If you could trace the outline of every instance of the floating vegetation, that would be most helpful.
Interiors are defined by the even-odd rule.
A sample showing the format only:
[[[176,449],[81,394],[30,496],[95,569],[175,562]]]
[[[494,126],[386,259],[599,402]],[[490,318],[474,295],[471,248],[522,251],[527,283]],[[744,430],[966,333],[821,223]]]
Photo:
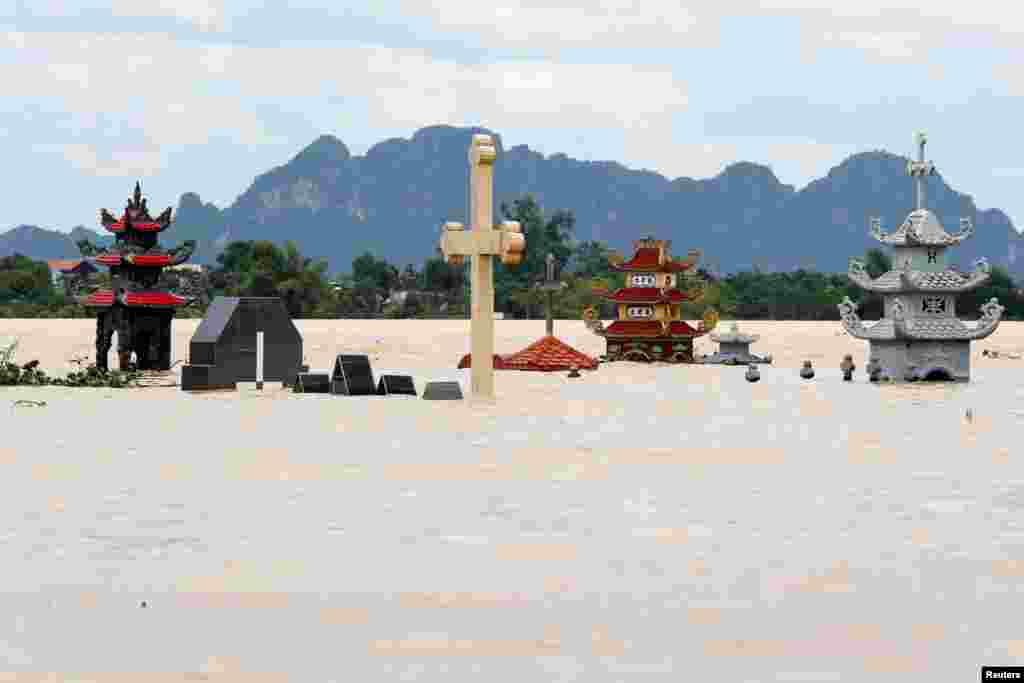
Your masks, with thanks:
[[[71,359],[79,368],[62,378],[58,377],[52,378],[38,367],[38,361],[34,360],[20,366],[13,361],[18,344],[16,340],[5,347],[0,347],[0,386],[53,386],[119,388],[133,386],[142,375],[135,370],[123,371],[102,370],[94,364],[85,365],[86,358]]]

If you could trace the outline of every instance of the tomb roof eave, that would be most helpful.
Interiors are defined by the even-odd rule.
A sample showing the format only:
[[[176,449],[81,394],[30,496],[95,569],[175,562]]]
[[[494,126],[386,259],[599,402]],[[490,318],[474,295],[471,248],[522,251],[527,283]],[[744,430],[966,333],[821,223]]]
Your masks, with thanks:
[[[873,224],[870,234],[874,239],[883,244],[896,247],[904,246],[908,247],[919,246],[946,247],[958,245],[973,234],[973,223],[967,219],[961,220],[962,228],[960,232],[953,234],[946,231],[935,214],[927,209],[916,209],[909,214],[900,227],[890,233],[883,233],[878,223]]]
[[[184,306],[189,300],[171,293],[158,290],[146,291],[132,291],[126,292],[118,297],[114,296],[112,290],[98,290],[83,299],[81,303],[86,307],[95,308],[104,308],[119,304],[130,308],[134,307],[157,308],[173,308]]]
[[[625,288],[616,290],[612,292],[604,291],[597,291],[602,299],[619,303],[673,303],[694,300],[691,295],[675,288],[663,290],[655,287],[645,288]]]
[[[756,335],[743,333],[724,333],[720,334],[716,332],[712,332],[709,337],[713,341],[717,343],[736,344],[751,344],[759,341],[760,335]]]
[[[660,321],[626,320],[617,320],[604,329],[604,336],[611,338],[636,338],[669,340],[673,338],[694,338],[705,335],[707,331],[694,328],[684,321],[678,320],[671,321],[666,333]]]
[[[849,280],[858,287],[867,291],[888,294],[895,294],[908,292],[955,293],[971,291],[985,284],[991,276],[988,270],[976,270],[970,273],[961,273],[957,271],[947,270],[938,272],[891,270],[877,278],[872,279],[864,272],[851,269],[847,275]]]
[[[631,261],[619,263],[610,263],[609,266],[612,270],[619,272],[654,273],[673,273],[686,271],[692,269],[696,265],[696,261],[686,260],[674,260],[659,264],[636,264]]]

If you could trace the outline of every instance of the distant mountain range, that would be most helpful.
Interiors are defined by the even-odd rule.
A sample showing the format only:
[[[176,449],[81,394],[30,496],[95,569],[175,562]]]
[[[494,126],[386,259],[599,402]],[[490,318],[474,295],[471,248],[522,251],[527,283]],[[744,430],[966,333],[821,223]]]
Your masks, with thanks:
[[[82,226],[77,226],[69,233],[56,230],[50,230],[28,225],[22,225],[0,234],[0,257],[7,256],[16,253],[38,260],[63,259],[72,259],[82,257],[75,243],[82,239],[87,239],[98,245],[107,245],[114,241],[112,236],[99,234]]]
[[[352,259],[367,250],[401,267],[435,254],[441,224],[448,219],[466,222],[468,195],[467,150],[472,133],[492,133],[498,145],[495,179],[495,207],[532,192],[547,212],[570,208],[577,217],[577,239],[599,239],[626,253],[635,239],[649,235],[672,240],[675,254],[696,246],[705,252],[704,263],[719,271],[811,269],[846,272],[848,258],[879,244],[868,236],[868,218],[879,215],[885,230],[895,230],[913,207],[913,184],[905,173],[906,158],[879,150],[855,154],[800,191],[781,183],[767,166],[746,162],[733,163],[711,179],[667,178],[654,172],[632,170],[614,162],[577,161],[559,153],[546,157],[522,145],[503,150],[500,136],[485,129],[436,126],[418,130],[411,139],[390,139],[373,146],[365,156],[352,156],[342,140],[324,134],[284,165],[259,175],[231,207],[221,210],[191,191],[181,196],[174,224],[160,238],[166,247],[194,238],[199,244],[194,261],[212,263],[226,241],[258,239],[295,240],[305,255],[328,258],[331,273],[349,271]],[[977,232],[958,249],[955,259],[965,266],[981,255],[1015,273],[1024,273],[1024,238],[1015,230],[1008,216],[998,209],[978,210],[971,197],[949,188],[939,174],[928,179],[927,202],[950,232],[958,231],[960,217],[973,218]],[[97,233],[80,227],[71,234],[22,225],[0,235],[0,256],[16,251],[37,259],[76,257],[75,240],[85,236],[97,242]]]

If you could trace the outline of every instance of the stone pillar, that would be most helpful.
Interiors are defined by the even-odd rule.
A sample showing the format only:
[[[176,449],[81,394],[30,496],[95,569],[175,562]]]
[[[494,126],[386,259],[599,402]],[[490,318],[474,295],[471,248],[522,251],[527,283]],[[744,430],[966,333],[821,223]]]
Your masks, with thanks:
[[[128,371],[130,364],[130,360],[134,342],[132,324],[132,315],[128,309],[111,307],[111,315],[117,320],[118,351],[119,369],[123,371]],[[136,353],[141,356],[141,352],[137,350]]]
[[[103,370],[108,370],[108,354],[111,347],[111,343],[113,334],[113,328],[110,319],[111,314],[109,310],[101,310],[97,315],[95,348],[96,346],[96,357],[95,364],[98,369]]]

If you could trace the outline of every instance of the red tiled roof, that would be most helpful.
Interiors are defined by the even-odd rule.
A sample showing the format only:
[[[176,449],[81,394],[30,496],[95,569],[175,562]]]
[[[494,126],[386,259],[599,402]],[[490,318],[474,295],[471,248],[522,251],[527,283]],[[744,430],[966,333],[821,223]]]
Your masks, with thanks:
[[[597,360],[579,352],[553,336],[546,336],[515,354],[505,355],[494,354],[493,367],[497,370],[543,371],[568,370],[574,366],[580,369],[596,369],[598,365]],[[458,368],[464,369],[472,367],[471,354],[466,354],[460,361]]]
[[[125,305],[132,306],[172,306],[183,305],[188,302],[186,299],[168,292],[156,291],[146,291],[144,292],[130,292],[125,295]]]
[[[504,359],[505,364],[511,369],[533,371],[549,371],[568,370],[574,366],[580,369],[596,369],[598,365],[597,360],[586,355],[572,348],[554,336],[545,336],[524,349]]]
[[[658,321],[629,321],[619,320],[612,323],[605,331],[606,335],[616,337],[662,337],[662,324]],[[669,336],[690,337],[701,336],[705,333],[697,330],[684,321],[671,321]]]
[[[139,231],[146,232],[161,231],[167,227],[170,223],[152,222],[145,221],[139,222],[129,222],[132,228]],[[124,218],[115,222],[104,223],[104,227],[111,232],[121,232],[125,230],[125,221]]]
[[[620,264],[620,267],[632,266],[640,268],[646,268],[659,265],[659,248],[644,247],[636,250],[633,256],[630,260]]]
[[[693,267],[696,262],[691,259],[671,259],[659,264],[659,248],[643,247],[638,249],[630,260],[617,264],[610,264],[613,269],[619,271],[652,272],[669,272],[684,271]]]
[[[84,261],[81,259],[54,259],[50,260],[47,260],[47,264],[50,270],[69,271],[80,265]]]
[[[496,369],[509,369],[505,364],[505,357],[495,354],[493,356],[493,367]],[[458,365],[458,369],[464,369],[471,368],[471,354],[467,354],[463,356]]]
[[[111,290],[99,290],[89,295],[83,302],[84,305],[89,306],[109,306],[113,304],[113,294]]]
[[[103,265],[112,266],[120,265],[124,263],[140,266],[170,266],[174,261],[174,257],[166,254],[129,254],[123,256],[119,254],[107,254],[95,257],[95,260]]]
[[[138,255],[131,255],[124,257],[128,262],[140,266],[163,266],[170,265],[174,260],[172,256],[165,254],[142,254]]]
[[[125,293],[122,303],[127,306],[179,306],[188,303],[186,299],[168,292],[158,291],[137,291]],[[87,306],[113,306],[114,298],[112,290],[100,290],[87,297],[83,303]]]
[[[602,298],[613,301],[627,303],[671,303],[689,300],[689,295],[677,289],[669,289],[663,293],[660,288],[652,287],[622,288],[614,292],[601,294]]]

